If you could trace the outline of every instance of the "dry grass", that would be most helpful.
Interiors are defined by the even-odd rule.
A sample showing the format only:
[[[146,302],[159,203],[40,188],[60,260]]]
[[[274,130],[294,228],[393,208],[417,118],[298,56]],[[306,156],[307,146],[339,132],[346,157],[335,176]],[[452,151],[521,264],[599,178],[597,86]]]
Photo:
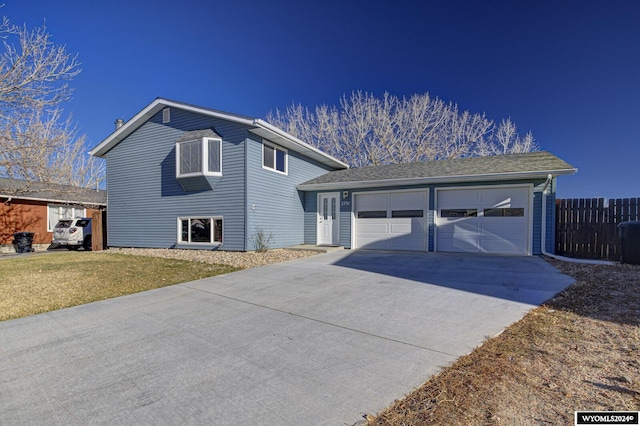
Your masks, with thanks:
[[[63,252],[0,260],[0,320],[7,320],[138,292],[235,271],[235,267],[172,259],[144,257],[100,252]]]
[[[601,266],[572,264],[550,261],[563,272],[576,278],[577,282],[541,307],[535,309],[499,336],[491,339],[468,355],[463,357],[376,417],[368,417],[370,425],[420,425],[424,424],[483,425],[573,424],[574,410],[640,410],[640,267],[628,265]]]

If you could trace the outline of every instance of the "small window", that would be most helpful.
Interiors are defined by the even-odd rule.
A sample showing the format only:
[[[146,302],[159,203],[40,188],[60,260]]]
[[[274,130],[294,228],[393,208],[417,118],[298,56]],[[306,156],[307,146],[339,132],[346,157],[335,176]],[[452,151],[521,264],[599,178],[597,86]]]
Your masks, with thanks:
[[[203,138],[195,140],[177,142],[176,147],[177,177],[185,177],[201,175],[222,175],[222,140],[214,138]]]
[[[334,196],[331,200],[331,213],[332,219],[336,219],[337,215],[336,216],[337,205],[337,201],[335,197]]]
[[[222,243],[222,230],[223,222],[222,218],[178,218],[179,234],[179,243],[196,244],[211,244]]]
[[[422,210],[396,210],[392,211],[392,218],[406,218],[423,217],[424,215],[424,211]]]
[[[221,173],[221,140],[217,139],[204,139],[208,145],[208,171],[212,173]]]
[[[263,168],[279,172],[287,175],[287,163],[288,161],[287,156],[287,151],[281,148],[277,147],[267,144],[263,143]]]
[[[387,211],[358,211],[357,214],[357,218],[362,219],[384,218],[388,217],[387,216]]]
[[[48,231],[52,231],[60,220],[67,219],[72,219],[78,217],[84,217],[86,216],[84,208],[76,207],[65,205],[49,204],[47,209],[48,215]]]
[[[458,218],[473,217],[477,217],[477,209],[442,209],[440,212],[440,217],[445,218]]]
[[[163,124],[169,123],[170,121],[170,109],[169,107],[162,109],[162,120]]]
[[[328,200],[329,199],[325,198],[323,200],[323,219],[326,220],[328,219]]]
[[[484,217],[524,217],[524,208],[489,208],[484,210]]]

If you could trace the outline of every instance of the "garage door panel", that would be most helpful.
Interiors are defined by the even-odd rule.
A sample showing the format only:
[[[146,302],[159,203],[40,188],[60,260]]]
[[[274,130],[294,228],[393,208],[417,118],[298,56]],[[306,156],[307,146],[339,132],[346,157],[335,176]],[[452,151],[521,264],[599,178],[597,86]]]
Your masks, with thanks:
[[[513,204],[528,205],[528,191],[514,191],[505,195],[503,190],[482,190],[480,193],[480,202],[485,205],[494,205],[509,206]]]
[[[476,204],[480,201],[479,199],[480,195],[478,194],[477,190],[457,190],[453,191],[442,191],[438,193],[438,204],[448,206],[449,208],[464,207],[471,203]]]
[[[358,210],[376,210],[383,206],[387,206],[388,202],[388,195],[384,194],[367,194],[363,195],[357,195],[357,206]]]
[[[390,229],[389,230],[391,234],[411,234],[413,233],[418,234],[423,233],[425,228],[424,224],[425,220],[424,218],[397,218],[389,220]]]
[[[512,220],[515,218],[503,218],[506,220],[496,220],[497,218],[484,218],[481,223],[480,230],[482,232],[497,234],[503,234],[507,233],[512,234],[523,234],[526,232],[527,222],[522,218],[524,220]]]
[[[405,193],[390,193],[389,197],[389,201],[392,208],[397,209],[395,208],[403,209],[420,208],[425,205],[426,192],[421,193],[411,192],[407,192]]]
[[[439,237],[445,237],[449,235],[452,237],[466,235],[476,235],[479,231],[479,226],[478,219],[472,219],[446,220],[440,223],[438,227],[438,233]]]
[[[359,222],[358,229],[360,233],[364,235],[371,234],[381,235],[389,233],[389,224],[385,222],[382,222],[378,219],[374,220],[370,219],[364,219]]]
[[[388,244],[386,240],[374,237],[371,238],[361,237],[358,240],[358,248],[371,249],[388,249]]]
[[[488,239],[482,241],[481,249],[483,253],[496,254],[523,254],[523,251],[526,249],[524,241],[519,241],[519,242],[501,239],[500,240],[496,239],[494,240]]]
[[[466,237],[462,236],[459,236],[455,238],[438,238],[438,250],[446,252],[475,252],[477,245],[477,239],[475,235]]]

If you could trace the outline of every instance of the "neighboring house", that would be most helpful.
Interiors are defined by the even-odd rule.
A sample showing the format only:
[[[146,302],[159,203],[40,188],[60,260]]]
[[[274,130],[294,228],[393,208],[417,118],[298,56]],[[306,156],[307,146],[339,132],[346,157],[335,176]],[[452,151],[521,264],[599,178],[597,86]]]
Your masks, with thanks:
[[[0,178],[0,248],[13,251],[13,234],[19,232],[34,232],[33,245],[50,245],[52,240],[52,231],[59,219],[90,216],[94,210],[106,208],[106,190],[95,190],[62,185],[45,185],[37,183],[28,183],[24,181],[6,178]]]
[[[553,248],[555,186],[557,175],[576,173],[575,168],[549,153],[542,152],[347,169],[347,165],[262,120],[246,117],[159,98],[151,103],[92,150],[91,155],[106,158],[109,201],[107,223],[109,246],[120,247],[190,248],[246,251],[255,249],[254,238],[261,232],[273,236],[272,248],[302,244],[341,245],[347,248],[436,251],[458,251],[530,255],[542,253],[542,239],[547,252]]]

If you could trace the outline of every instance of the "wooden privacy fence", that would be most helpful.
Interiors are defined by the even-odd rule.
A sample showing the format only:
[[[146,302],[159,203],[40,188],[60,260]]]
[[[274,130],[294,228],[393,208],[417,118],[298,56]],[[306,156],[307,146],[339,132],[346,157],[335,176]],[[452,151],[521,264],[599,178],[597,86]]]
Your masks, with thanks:
[[[569,257],[593,259],[606,259],[616,261],[620,261],[620,242],[617,225],[624,222],[640,220],[640,198],[611,199],[606,202],[604,198],[594,198],[592,199],[562,199],[556,200],[556,220],[555,253],[561,255]]]

